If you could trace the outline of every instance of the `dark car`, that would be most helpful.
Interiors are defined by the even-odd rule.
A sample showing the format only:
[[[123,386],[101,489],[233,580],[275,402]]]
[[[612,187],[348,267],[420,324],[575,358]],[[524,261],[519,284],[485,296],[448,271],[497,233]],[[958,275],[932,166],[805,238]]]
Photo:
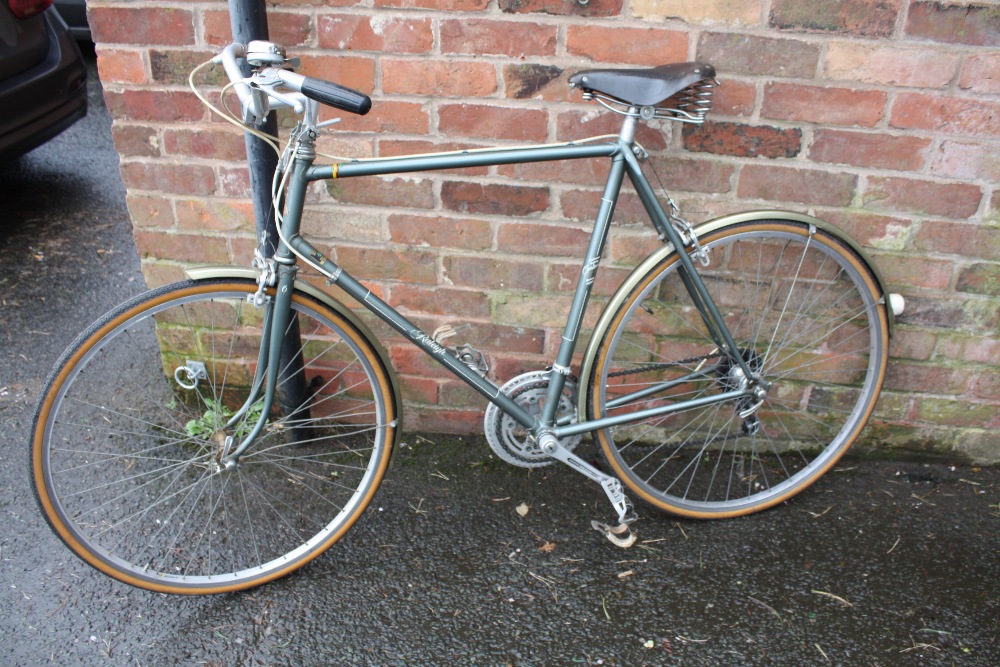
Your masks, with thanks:
[[[88,42],[92,40],[91,32],[86,11],[86,0],[55,0],[53,4],[69,28],[71,35],[78,41]]]
[[[50,8],[51,0],[0,0],[0,160],[10,159],[29,151],[60,133],[87,113],[86,84],[86,68],[79,49],[56,10]]]

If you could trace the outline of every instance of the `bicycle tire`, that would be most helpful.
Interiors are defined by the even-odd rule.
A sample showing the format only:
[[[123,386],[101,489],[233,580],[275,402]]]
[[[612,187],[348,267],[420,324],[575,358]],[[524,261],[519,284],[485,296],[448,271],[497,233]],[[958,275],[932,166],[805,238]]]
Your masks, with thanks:
[[[709,267],[697,269],[729,328],[744,360],[770,384],[766,397],[750,416],[740,417],[756,403],[747,398],[706,405],[595,431],[603,453],[617,475],[641,498],[659,509],[693,518],[725,518],[749,514],[776,505],[799,493],[831,468],[855,440],[873,412],[887,365],[888,317],[875,274],[851,246],[830,232],[801,221],[774,219],[729,224],[699,239],[711,258]],[[715,395],[740,387],[742,373],[735,358],[720,352],[682,283],[679,255],[674,250],[625,285],[608,306],[613,315],[595,335],[600,337],[590,364],[586,402],[589,419],[599,418]],[[642,387],[663,387],[666,380],[684,382],[645,397],[622,398]]]
[[[303,365],[309,401],[291,412],[276,406],[264,431],[231,471],[217,465],[226,434],[237,441],[251,429],[261,411],[248,411],[227,431],[221,427],[236,414],[248,395],[259,346],[262,311],[246,301],[258,288],[253,280],[226,279],[181,282],[144,293],[106,314],[70,345],[48,378],[37,408],[32,447],[33,488],[46,519],[62,540],[87,563],[118,580],[153,591],[183,594],[219,593],[249,588],[286,575],[314,559],[344,535],[368,506],[384,474],[397,433],[395,387],[376,346],[350,319],[308,294],[296,289],[291,306],[301,329]],[[194,368],[205,366],[196,382],[181,374],[184,387],[175,379],[175,368]]]

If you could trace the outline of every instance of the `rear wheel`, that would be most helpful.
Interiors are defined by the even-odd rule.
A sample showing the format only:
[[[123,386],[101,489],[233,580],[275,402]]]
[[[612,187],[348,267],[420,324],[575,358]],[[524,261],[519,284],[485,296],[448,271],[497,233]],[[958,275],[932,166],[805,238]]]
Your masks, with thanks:
[[[887,313],[871,270],[847,245],[826,232],[796,221],[776,220],[734,224],[707,234],[699,240],[709,250],[710,266],[697,269],[739,348],[730,354],[714,340],[683,285],[678,254],[671,253],[631,283],[604,330],[588,377],[588,409],[590,418],[616,416],[703,398],[700,404],[598,431],[596,437],[616,473],[639,497],[664,510],[693,517],[718,518],[742,515],[770,507],[801,491],[831,467],[857,437],[872,412],[883,381],[887,358]],[[749,386],[737,354],[753,374],[760,374],[765,390],[760,395],[716,402],[712,398]]]
[[[92,326],[66,352],[51,375],[39,405],[32,449],[35,490],[43,511],[56,532],[84,560],[112,577],[151,590],[176,593],[213,593],[248,588],[285,575],[315,558],[343,535],[369,504],[385,471],[395,436],[396,405],[392,382],[374,345],[347,318],[307,294],[294,294],[292,322],[300,328],[302,343],[300,381],[306,388],[304,403],[293,409],[275,407],[263,432],[232,470],[220,465],[222,450],[250,432],[262,412],[258,402],[236,419],[248,397],[258,358],[263,312],[246,302],[257,286],[252,280],[184,282],[149,292],[117,308]],[[290,381],[294,374],[283,372],[281,382]]]

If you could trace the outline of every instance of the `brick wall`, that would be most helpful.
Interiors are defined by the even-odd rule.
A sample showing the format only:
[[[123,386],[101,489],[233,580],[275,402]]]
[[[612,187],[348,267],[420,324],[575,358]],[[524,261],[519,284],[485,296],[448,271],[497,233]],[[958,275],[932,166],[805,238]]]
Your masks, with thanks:
[[[838,224],[869,249],[893,289],[907,296],[908,309],[898,322],[885,394],[864,445],[956,453],[977,461],[1000,461],[1000,409],[1000,5],[993,1],[879,0],[278,0],[269,9],[271,37],[304,58],[303,71],[372,93],[375,110],[365,118],[345,118],[322,148],[338,155],[384,155],[508,143],[564,140],[614,131],[615,119],[569,91],[565,81],[574,70],[601,65],[651,65],[696,58],[715,63],[723,86],[710,123],[700,129],[657,123],[640,134],[668,188],[693,220],[750,208],[781,207],[807,211]],[[480,169],[392,178],[378,184],[348,180],[313,189],[306,228],[338,262],[361,277],[384,276],[372,286],[432,332],[449,312],[478,326],[463,339],[491,351],[499,379],[539,366],[559,338],[549,313],[563,310],[577,277],[571,258],[582,250],[599,195],[604,165],[581,163]],[[246,264],[254,244],[242,136],[210,117],[185,86],[188,71],[230,40],[225,2],[91,0],[89,9],[139,252],[150,285],[178,278],[185,264],[215,262]],[[408,429],[479,431],[483,401],[390,335],[389,348],[404,382]],[[654,244],[632,200],[621,204],[599,289],[602,295]],[[209,88],[220,88],[220,76],[208,75]]]

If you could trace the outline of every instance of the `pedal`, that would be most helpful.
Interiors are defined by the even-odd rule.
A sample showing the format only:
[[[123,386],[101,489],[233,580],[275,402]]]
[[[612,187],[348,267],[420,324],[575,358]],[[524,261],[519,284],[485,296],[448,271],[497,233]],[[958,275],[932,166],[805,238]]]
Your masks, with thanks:
[[[616,526],[613,526],[594,520],[590,523],[594,529],[601,533],[611,542],[615,545],[621,548],[628,548],[634,545],[637,539],[637,536],[627,523],[622,523]]]

